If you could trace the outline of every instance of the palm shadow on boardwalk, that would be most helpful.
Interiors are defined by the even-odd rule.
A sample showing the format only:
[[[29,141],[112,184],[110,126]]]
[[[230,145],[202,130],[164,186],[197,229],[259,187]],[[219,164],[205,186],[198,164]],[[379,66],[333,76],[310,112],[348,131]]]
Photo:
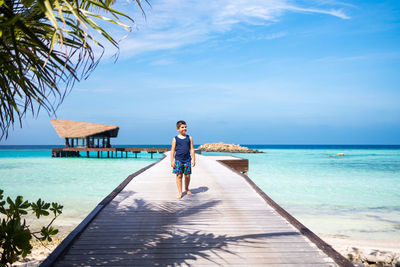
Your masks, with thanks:
[[[249,247],[256,248],[265,247],[265,242],[276,237],[299,235],[299,233],[294,231],[252,234],[242,235],[220,234],[213,233],[213,220],[218,220],[213,213],[218,213],[215,208],[221,200],[202,199],[191,196],[183,200],[159,201],[155,200],[150,202],[135,197],[135,191],[124,191],[119,194],[119,199],[110,203],[79,237],[61,259],[60,266],[67,262],[69,266],[83,266],[106,265],[119,266],[123,265],[130,266],[142,266],[146,265],[159,266],[189,266],[194,265],[200,260],[205,264],[215,265],[228,264],[227,259],[244,259],[238,252]],[[207,187],[191,190],[197,193],[207,191]]]

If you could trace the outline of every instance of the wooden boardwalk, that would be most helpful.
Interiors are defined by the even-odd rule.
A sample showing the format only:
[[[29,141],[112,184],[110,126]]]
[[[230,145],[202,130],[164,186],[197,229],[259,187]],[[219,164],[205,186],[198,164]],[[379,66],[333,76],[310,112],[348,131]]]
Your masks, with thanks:
[[[263,199],[240,174],[224,166],[213,157],[197,155],[197,165],[193,170],[191,186],[193,196],[184,196],[181,200],[176,199],[177,190],[174,176],[171,172],[169,156],[135,177],[91,220],[80,234],[67,246],[63,244],[61,256],[52,255],[41,265],[49,266],[208,266],[338,266],[335,262],[310,241]],[[342,266],[350,266],[349,262],[343,261]]]
[[[151,148],[135,147],[129,147],[125,148],[117,147],[111,147],[107,148],[103,147],[63,147],[59,148],[52,148],[52,157],[78,157],[82,156],[79,152],[86,152],[86,157],[88,158],[90,157],[89,152],[97,152],[97,158],[105,158],[103,157],[112,158],[124,158],[122,157],[128,158],[128,153],[132,153],[135,154],[135,158],[137,158],[137,155],[142,152],[146,152],[151,154],[151,158],[153,158],[153,154],[158,153],[163,153],[170,150],[170,148],[163,148],[155,147]]]

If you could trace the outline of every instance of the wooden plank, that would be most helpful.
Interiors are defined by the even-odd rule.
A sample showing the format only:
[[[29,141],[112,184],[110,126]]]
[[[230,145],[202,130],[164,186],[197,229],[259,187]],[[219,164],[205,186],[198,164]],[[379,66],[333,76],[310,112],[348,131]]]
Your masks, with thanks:
[[[90,245],[94,245],[94,246],[107,244],[111,246],[118,245],[126,245],[143,244],[144,241],[147,244],[153,244],[155,241],[158,245],[162,239],[162,244],[180,244],[177,242],[183,238],[173,238],[163,239],[160,237],[155,238],[154,240],[150,240],[146,237],[139,237],[134,238],[130,239],[119,240],[115,239],[116,240],[104,239],[104,240],[93,238],[85,238],[84,240],[80,240],[79,243],[72,245],[79,245],[81,244],[85,246]],[[278,244],[299,243],[305,248],[304,239],[292,239],[288,238],[270,239],[248,239],[247,242],[242,242],[242,240],[236,240],[233,238],[231,239],[227,239],[226,243],[230,244],[243,245],[243,246],[251,244],[251,245],[258,244]],[[213,238],[206,239],[202,237],[201,241],[207,242],[207,244],[212,244],[221,242],[220,240]],[[198,239],[194,238],[190,239],[190,237],[185,244],[192,245]]]
[[[249,163],[248,159],[220,159],[222,160],[218,160],[223,163],[237,171],[244,173],[247,173],[249,169]]]
[[[314,264],[320,266],[335,266],[332,262],[326,261],[322,259],[309,258],[267,258],[263,259],[255,258],[246,258],[228,259],[217,257],[212,257],[208,255],[203,255],[204,258],[187,258],[188,255],[182,254],[184,255],[179,255],[175,258],[165,259],[148,259],[144,257],[140,259],[125,259],[122,255],[104,259],[99,259],[95,257],[83,258],[76,258],[63,261],[68,266],[93,266],[95,265],[106,266],[110,265],[115,266],[141,266],[145,265],[160,266],[197,266],[208,265],[219,266],[217,265],[226,266],[236,265],[249,266],[260,265],[269,266],[273,264],[290,264],[300,266],[305,266],[302,264]]]
[[[299,231],[267,204],[261,195],[256,193],[248,182],[235,172],[219,163],[215,159],[197,155],[197,165],[193,170],[191,181],[192,196],[185,196],[179,200],[175,199],[176,189],[175,178],[171,171],[168,158],[159,162],[151,168],[136,175],[134,180],[126,180],[101,203],[104,207],[79,235],[64,250],[62,255],[58,257],[52,266],[80,266],[85,265],[136,266],[156,265],[167,266],[189,265],[193,266],[238,265],[314,266],[333,266],[337,264]]]
[[[259,250],[265,252],[265,248],[272,248],[277,251],[279,250],[290,251],[315,251],[315,246],[304,246],[304,241],[300,241],[296,242],[252,242],[251,244],[235,243],[233,242],[226,245],[229,249],[231,251],[239,250],[248,248],[257,251]],[[104,244],[96,244],[91,242],[89,243],[72,245],[70,249],[71,252],[75,250],[96,250],[100,251],[103,250],[124,249],[134,249],[138,248],[143,249],[143,242],[118,243],[112,244],[107,242]],[[149,249],[154,247],[161,248],[169,248],[167,249],[178,248],[180,249],[185,248],[192,248],[199,247],[199,244],[195,242],[189,243],[183,243],[179,244],[176,242],[165,242],[161,243],[153,241],[154,242],[147,242],[146,244]]]
[[[70,253],[62,258],[66,261],[79,259],[86,260],[89,258],[96,258],[96,260],[108,260],[114,257],[122,258],[123,260],[146,259],[162,260],[163,259],[182,259],[186,258],[195,251],[194,249],[174,250],[166,254],[164,250],[152,250],[148,251],[144,248],[138,251],[126,250],[120,250],[115,253],[110,253],[106,251],[98,251],[91,253],[80,253],[74,254]],[[224,252],[224,249],[215,248],[213,252],[220,255],[227,254],[223,256],[225,261],[234,261],[241,260],[239,258],[267,261],[276,261],[277,259],[277,251],[271,252],[252,252],[240,251],[228,253]],[[278,258],[278,262],[283,262],[286,260],[299,263],[306,262],[334,262],[327,260],[323,260],[320,253],[315,251],[313,252],[293,252],[282,254],[285,258],[283,259]],[[210,255],[211,256],[212,249],[209,249]],[[206,249],[200,248],[198,249],[203,251]],[[237,253],[242,254],[238,257]]]

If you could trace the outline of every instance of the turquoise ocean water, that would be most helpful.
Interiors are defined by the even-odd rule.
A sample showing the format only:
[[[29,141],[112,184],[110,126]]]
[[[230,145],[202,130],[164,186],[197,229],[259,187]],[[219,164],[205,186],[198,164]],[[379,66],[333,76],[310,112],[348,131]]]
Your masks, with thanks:
[[[154,159],[150,158],[149,154],[143,152],[139,154],[138,158],[107,159],[89,158],[51,158],[51,148],[46,146],[36,147],[29,147],[6,147],[0,148],[0,188],[4,190],[4,194],[13,198],[19,195],[23,195],[26,200],[35,201],[40,197],[44,200],[58,202],[64,205],[64,211],[60,218],[56,220],[55,224],[64,228],[65,232],[72,230],[91,210],[126,178],[131,174],[161,158],[161,154],[154,154]]]
[[[235,155],[249,159],[249,169],[248,176],[265,192],[273,199],[313,231],[324,236],[383,241],[400,242],[400,146],[394,146],[257,146],[249,146],[261,150],[264,154],[237,154]],[[345,153],[344,157],[335,156],[338,153]]]
[[[326,236],[373,240],[400,241],[400,146],[249,146],[261,150],[264,154],[234,154],[249,159],[250,169],[248,174],[253,181],[272,198],[313,231]],[[26,199],[35,200],[40,196],[46,200],[61,202],[65,207],[60,224],[70,231],[78,223],[109,193],[129,175],[162,157],[158,154],[153,161],[147,153],[140,153],[138,159],[52,158],[50,147],[0,147],[0,188],[4,190],[6,195],[16,196],[21,193]],[[328,156],[344,153],[344,157]]]

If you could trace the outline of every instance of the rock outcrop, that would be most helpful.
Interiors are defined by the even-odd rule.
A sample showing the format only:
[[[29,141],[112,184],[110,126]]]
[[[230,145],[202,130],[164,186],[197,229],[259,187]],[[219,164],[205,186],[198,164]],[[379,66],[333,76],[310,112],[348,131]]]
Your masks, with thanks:
[[[249,149],[249,148],[238,145],[230,144],[226,144],[222,142],[218,142],[220,143],[210,143],[201,145],[198,149],[199,149],[204,152],[218,152],[237,153],[263,153],[263,152],[256,150]]]
[[[346,251],[341,251],[342,254],[354,263],[362,264],[364,266],[391,266],[400,267],[400,254],[398,253],[384,251],[376,250],[361,250],[357,248],[353,247],[349,247]]]

